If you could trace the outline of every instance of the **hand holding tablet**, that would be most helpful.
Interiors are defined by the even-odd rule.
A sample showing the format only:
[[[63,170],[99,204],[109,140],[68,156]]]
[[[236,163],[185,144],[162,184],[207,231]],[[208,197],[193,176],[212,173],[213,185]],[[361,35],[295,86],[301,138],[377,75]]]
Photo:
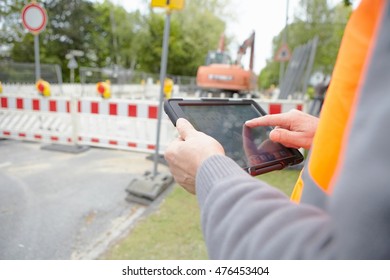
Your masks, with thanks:
[[[179,118],[185,118],[198,130],[216,139],[223,147],[227,156],[231,158],[241,167],[253,176],[279,169],[302,162],[303,157],[298,150],[285,147],[279,143],[272,142],[268,136],[273,127],[265,126],[250,128],[245,125],[245,121],[265,115],[264,111],[255,101],[247,99],[240,100],[234,99],[194,99],[190,100],[180,99],[170,99],[165,101],[164,106],[165,111],[174,125]]]

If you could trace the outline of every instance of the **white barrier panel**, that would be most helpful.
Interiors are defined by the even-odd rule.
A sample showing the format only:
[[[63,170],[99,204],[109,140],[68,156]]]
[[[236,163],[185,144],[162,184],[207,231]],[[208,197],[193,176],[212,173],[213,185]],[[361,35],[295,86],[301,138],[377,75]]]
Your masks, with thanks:
[[[0,137],[6,138],[73,145],[79,144],[102,147],[146,152],[153,153],[155,149],[158,111],[158,101],[115,99],[104,100],[100,98],[85,97],[81,98],[59,97],[46,98],[40,97],[19,97],[3,95],[0,98]],[[302,101],[284,100],[280,101],[262,100],[255,100],[267,113],[272,114],[286,112],[292,109],[306,111],[307,105]],[[177,135],[176,130],[164,112],[163,115],[160,138],[160,154],[164,151],[166,147]]]
[[[102,100],[101,98],[82,98],[74,99],[53,97],[49,98],[37,97],[26,97],[0,96],[0,137],[22,140],[37,141],[45,143],[53,143],[77,145],[77,144],[146,152],[153,153],[155,149],[158,109],[158,101],[135,101],[119,99]],[[164,113],[160,135],[160,154],[164,151],[165,147],[172,141],[176,134],[175,128]]]
[[[287,112],[293,109],[296,109],[305,112],[307,112],[308,108],[308,106],[307,102],[298,100],[275,100],[259,99],[255,99],[256,102],[264,109],[267,114],[275,114]]]
[[[78,142],[86,145],[133,150],[137,150],[147,152],[151,152],[155,151],[158,109],[158,101],[137,101],[117,99],[104,100],[97,98],[82,98],[78,104],[78,112],[79,126],[78,130]],[[160,153],[165,150],[166,146],[174,139],[176,130],[166,115],[163,114],[160,136]]]
[[[158,100],[160,92],[160,85],[156,84],[147,84],[143,85],[137,84],[111,84],[111,93],[113,98],[134,99]],[[96,89],[96,83],[92,84],[50,84],[51,94],[52,97],[57,97],[61,96],[68,97],[74,96],[83,97],[100,97]],[[3,93],[10,96],[23,97],[34,97],[38,94],[34,84],[3,84]],[[179,85],[174,85],[173,92],[173,96],[178,94],[180,90]]]
[[[0,96],[0,137],[23,140],[36,141],[47,143],[53,143],[70,144],[74,142],[72,119],[70,113],[70,99],[66,98],[47,99],[40,97],[24,97]]]

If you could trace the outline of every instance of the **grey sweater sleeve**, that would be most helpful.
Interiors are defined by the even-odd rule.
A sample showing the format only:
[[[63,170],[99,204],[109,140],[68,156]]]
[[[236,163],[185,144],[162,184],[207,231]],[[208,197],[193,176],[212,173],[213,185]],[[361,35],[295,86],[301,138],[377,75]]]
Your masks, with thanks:
[[[234,161],[227,157],[218,155],[211,157],[204,162],[197,173],[196,187],[201,213],[203,232],[210,259],[327,259],[332,257],[331,226],[329,215],[321,209],[307,205],[297,205],[281,192],[259,180],[250,176],[239,167]]]

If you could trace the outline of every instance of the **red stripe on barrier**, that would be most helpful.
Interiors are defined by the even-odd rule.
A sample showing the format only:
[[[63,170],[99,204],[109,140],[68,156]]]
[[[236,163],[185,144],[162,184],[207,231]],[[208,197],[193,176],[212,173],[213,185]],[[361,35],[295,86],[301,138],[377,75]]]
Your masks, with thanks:
[[[297,110],[303,111],[303,105],[302,104],[298,104],[296,107]]]
[[[39,111],[40,109],[40,103],[38,99],[33,99],[32,102],[32,107],[34,111]]]
[[[8,99],[5,97],[0,97],[1,102],[0,103],[1,108],[8,108]]]
[[[281,113],[282,109],[281,111],[282,108],[281,104],[270,104],[269,107],[269,114],[277,114]]]
[[[157,106],[149,106],[148,109],[148,118],[157,119]]]
[[[24,105],[23,103],[23,99],[21,98],[16,98],[16,105],[17,109],[23,109]]]
[[[113,103],[110,103],[109,106],[109,115],[117,115],[117,104]]]
[[[42,139],[42,135],[34,135],[34,138],[37,139]]]
[[[155,148],[155,145],[153,145],[149,144],[148,146],[147,144],[147,149],[154,150],[155,150],[156,146]]]
[[[129,105],[128,108],[128,116],[132,117],[136,117],[137,115],[137,106],[135,105]]]
[[[66,101],[66,112],[69,113],[71,112],[71,108],[70,101]]]
[[[78,139],[78,141],[82,141],[82,137],[79,136]]]
[[[21,137],[26,137],[26,134],[24,133],[19,133],[18,136]]]
[[[60,138],[56,136],[52,136],[49,138],[53,141],[58,141],[59,139]]]
[[[78,109],[78,113],[81,113],[81,101],[78,101],[77,108],[78,106],[77,111]]]
[[[112,140],[110,140],[109,143],[111,145],[118,145],[118,141]]]
[[[73,141],[72,138],[67,138],[67,142],[70,143],[74,142]]]
[[[91,142],[95,143],[99,143],[100,142],[98,138],[91,138]]]
[[[94,114],[99,114],[99,103],[97,102],[91,102],[91,113]]]
[[[49,111],[52,112],[56,112],[57,110],[57,104],[55,100],[50,100],[49,103]],[[67,107],[69,102],[69,100],[67,103]],[[68,107],[67,110],[68,112]]]
[[[131,147],[136,148],[137,146],[137,144],[136,143],[128,142],[128,147]]]
[[[3,131],[3,135],[8,136],[12,135],[11,134],[11,133],[7,131]]]

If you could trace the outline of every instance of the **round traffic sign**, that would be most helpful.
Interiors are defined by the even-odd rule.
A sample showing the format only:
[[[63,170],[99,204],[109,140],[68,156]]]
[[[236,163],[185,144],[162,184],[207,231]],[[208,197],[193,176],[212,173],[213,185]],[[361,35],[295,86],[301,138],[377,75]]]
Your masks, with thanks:
[[[36,3],[29,3],[23,8],[22,13],[22,20],[24,27],[30,31],[31,32],[36,34],[42,31],[45,27],[47,23],[47,17],[46,10],[38,4]]]

